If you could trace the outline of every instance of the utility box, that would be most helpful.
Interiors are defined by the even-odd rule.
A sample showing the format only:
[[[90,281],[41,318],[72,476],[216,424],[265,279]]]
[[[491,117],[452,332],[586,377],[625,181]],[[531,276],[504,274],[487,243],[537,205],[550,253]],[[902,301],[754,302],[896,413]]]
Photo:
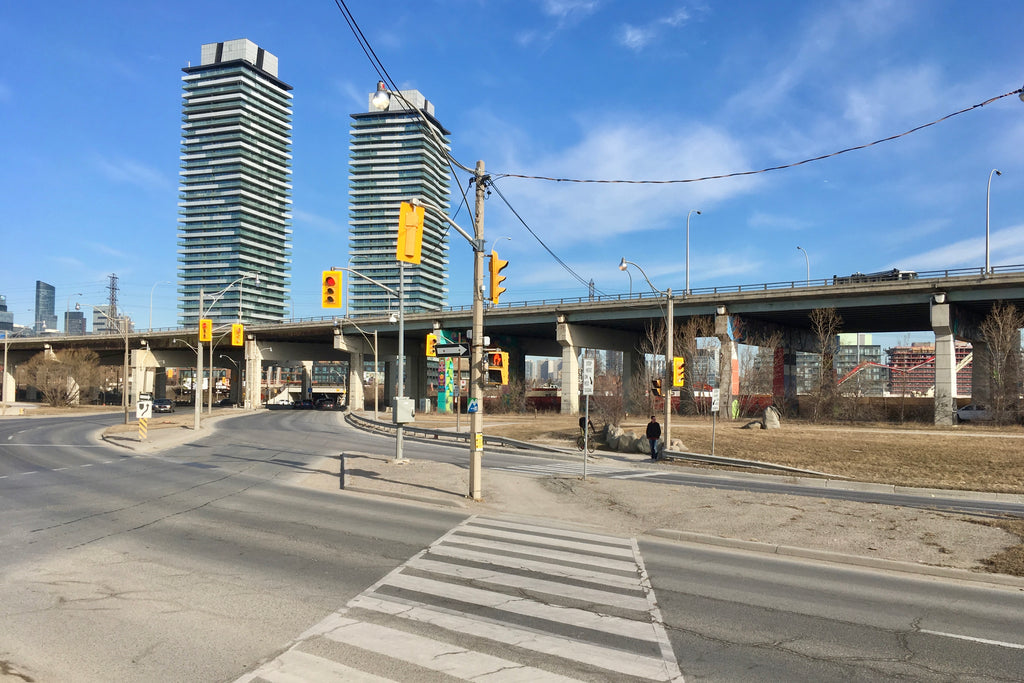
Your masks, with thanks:
[[[399,397],[393,397],[392,402],[392,408],[393,424],[402,424],[414,422],[415,412],[415,402],[413,398]]]

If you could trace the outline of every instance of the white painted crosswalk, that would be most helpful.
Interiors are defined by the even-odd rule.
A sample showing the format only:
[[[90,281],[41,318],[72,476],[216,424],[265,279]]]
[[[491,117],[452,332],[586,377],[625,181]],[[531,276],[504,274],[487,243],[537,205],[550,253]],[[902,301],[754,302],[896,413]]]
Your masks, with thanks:
[[[635,540],[537,524],[531,521],[475,517],[464,522],[298,638],[283,654],[239,679],[238,683],[309,681],[421,681],[455,679],[481,681],[682,680]]]

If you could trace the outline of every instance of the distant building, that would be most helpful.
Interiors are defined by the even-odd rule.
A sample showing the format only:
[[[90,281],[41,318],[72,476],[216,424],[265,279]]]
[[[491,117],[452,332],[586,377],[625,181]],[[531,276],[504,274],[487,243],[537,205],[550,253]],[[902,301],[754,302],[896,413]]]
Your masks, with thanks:
[[[278,79],[278,59],[247,39],[202,45],[200,65],[183,68],[183,106],[178,273],[180,324],[189,327],[198,325],[200,289],[204,292],[203,315],[217,323],[278,321],[284,319],[290,273],[291,135],[291,86]],[[228,289],[213,303],[211,297],[246,275],[260,277],[258,283],[251,276]]]
[[[897,346],[886,350],[891,368],[889,378],[889,390],[892,395],[929,396],[934,394],[935,378],[935,345],[930,343],[914,343],[908,346]],[[969,343],[957,341],[955,345],[956,373],[956,396],[972,396],[973,349]]]
[[[86,328],[86,320],[84,312],[80,311],[67,311],[64,317],[64,326],[65,334],[72,335],[84,335],[87,333]]]
[[[0,295],[0,331],[12,332],[14,328],[13,313],[8,311],[5,295]]]
[[[92,320],[93,334],[124,334],[125,329],[129,332],[134,332],[134,324],[130,317],[117,315],[115,310],[115,316],[109,316],[110,307],[107,304],[102,306],[93,306],[93,316]]]
[[[449,134],[434,117],[434,106],[418,90],[405,90],[390,94],[390,102],[385,110],[379,110],[372,105],[373,94],[369,96],[368,112],[352,114],[349,173],[349,252],[352,270],[399,291],[399,263],[396,258],[400,203],[418,196],[446,213],[449,207],[450,173],[446,157]],[[404,305],[407,312],[438,311],[447,299],[448,226],[441,221],[437,211],[428,209],[425,214],[421,265],[404,264]],[[358,277],[349,279],[347,311],[353,316],[385,312],[397,308],[395,298],[379,286]]]
[[[55,314],[55,287],[47,283],[40,281],[36,281],[35,292],[35,330],[37,334],[41,334],[49,330],[54,331],[57,327],[57,317]]]
[[[885,366],[882,347],[872,343],[872,335],[861,333],[837,334],[833,362],[834,381],[839,382],[839,391],[846,395],[869,396],[882,396],[885,392],[890,373]],[[797,394],[812,394],[817,391],[820,371],[820,354],[797,352]]]

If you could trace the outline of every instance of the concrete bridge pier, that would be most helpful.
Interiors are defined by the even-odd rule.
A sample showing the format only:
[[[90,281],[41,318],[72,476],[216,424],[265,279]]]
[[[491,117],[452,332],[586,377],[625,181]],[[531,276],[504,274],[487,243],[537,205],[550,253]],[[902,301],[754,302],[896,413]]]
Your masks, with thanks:
[[[619,332],[605,328],[570,323],[567,314],[560,314],[557,319],[556,337],[562,351],[561,413],[574,415],[580,413],[580,354],[585,349],[593,349],[621,351],[628,356],[636,353],[636,335]],[[628,392],[627,363],[624,357],[623,380],[622,392]],[[641,373],[643,366],[643,357],[641,353],[640,358]],[[526,359],[522,359],[524,371]],[[517,361],[516,366],[522,364]]]
[[[244,368],[245,386],[243,404],[245,409],[253,410],[262,406],[261,393],[263,376],[262,372],[263,354],[255,339],[250,336],[245,342],[244,349]]]
[[[737,335],[734,325],[733,316],[730,316],[725,306],[718,306],[714,321],[715,336],[720,340],[720,350],[718,384],[720,401],[720,417],[733,419],[732,404],[739,394],[739,357],[735,339]]]
[[[935,337],[935,379],[934,402],[934,424],[939,425],[951,425],[953,421],[953,414],[956,407],[956,369],[954,324],[952,306],[946,302],[945,294],[940,293],[933,296],[930,311],[931,324]]]

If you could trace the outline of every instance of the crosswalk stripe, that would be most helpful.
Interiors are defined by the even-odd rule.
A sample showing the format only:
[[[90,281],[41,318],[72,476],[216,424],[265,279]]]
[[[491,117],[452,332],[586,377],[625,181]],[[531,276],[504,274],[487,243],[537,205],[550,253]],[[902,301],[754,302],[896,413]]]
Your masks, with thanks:
[[[538,579],[517,575],[423,559],[410,560],[406,566],[450,577],[475,580],[498,585],[580,600],[593,603],[646,612],[649,606],[645,598],[571,585],[566,583]]]
[[[540,526],[532,524],[480,517],[474,520],[473,528],[488,527],[496,527],[505,529],[529,532],[541,536],[554,536],[566,538],[573,540],[592,540],[604,544],[629,548],[631,544],[628,540],[602,534],[590,533],[577,530],[559,529],[548,526]]]
[[[479,550],[486,549],[500,552],[541,557],[551,560],[575,563],[584,563],[590,566],[625,572],[635,572],[637,566],[633,560],[626,561],[554,550],[550,548],[530,547],[517,544],[475,538],[463,539],[458,536],[454,536],[449,539],[449,543],[463,543]],[[443,546],[436,546],[432,552],[438,548]]]
[[[638,580],[635,574],[631,577],[573,567],[568,567],[558,564],[512,557],[505,555],[453,547],[441,546],[431,550],[430,554],[434,555],[483,563],[495,566],[528,570],[549,575],[580,579],[585,581],[596,582],[611,586],[634,589],[638,589]]]
[[[485,527],[477,527],[467,528],[463,527],[452,537],[465,538],[486,537],[501,540],[518,541],[531,546],[539,546],[550,545],[560,548],[605,555],[611,555],[623,557],[632,557],[632,550],[621,546],[610,547],[606,545],[554,539],[548,540],[534,535]]]
[[[546,620],[572,624],[576,627],[615,634],[639,640],[656,641],[656,635],[651,623],[570,607],[548,604],[522,597],[513,597],[503,593],[438,581],[421,577],[399,575],[388,585],[411,591],[444,597],[461,602]],[[355,607],[366,607],[366,601],[382,599],[378,596],[370,597],[360,596],[351,605]]]
[[[572,679],[490,655],[473,651],[407,632],[374,624],[348,619],[323,634],[326,638],[382,655],[394,657],[400,651],[402,660],[428,669],[464,679],[499,681],[498,672],[506,672],[505,680],[562,682]]]
[[[392,614],[401,613],[402,618],[428,623],[452,631],[471,634],[489,640],[582,663],[623,674],[654,679],[665,680],[668,673],[665,660],[659,658],[582,642],[576,639],[491,622],[424,606],[411,606],[400,603],[391,603]],[[337,630],[324,634],[329,638],[336,638]],[[382,604],[390,601],[382,600]]]
[[[308,683],[312,681],[341,681],[365,683],[392,683],[392,679],[384,678],[354,669],[329,659],[292,649],[287,651],[277,658],[249,676],[238,679],[237,683],[247,683],[255,680],[266,681],[270,683]]]

